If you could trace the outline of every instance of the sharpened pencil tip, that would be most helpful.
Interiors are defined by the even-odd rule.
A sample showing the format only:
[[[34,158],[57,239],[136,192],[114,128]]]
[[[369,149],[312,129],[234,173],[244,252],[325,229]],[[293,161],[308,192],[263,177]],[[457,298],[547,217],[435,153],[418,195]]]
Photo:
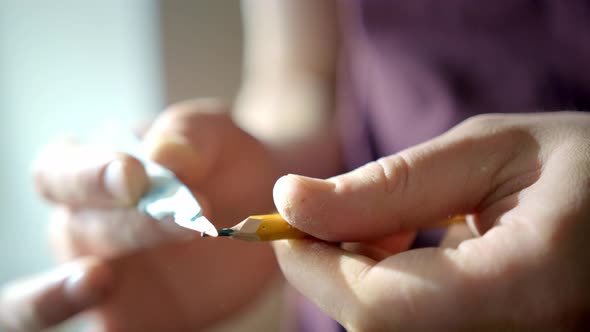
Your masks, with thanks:
[[[216,235],[214,236],[210,235],[212,234],[204,233],[206,232],[201,233],[201,237],[220,237],[218,236],[225,237],[229,237],[235,231],[230,228],[223,228],[225,229],[216,230]]]
[[[225,228],[218,231],[218,233],[219,236],[231,236],[231,235],[234,231],[233,229],[229,228]]]

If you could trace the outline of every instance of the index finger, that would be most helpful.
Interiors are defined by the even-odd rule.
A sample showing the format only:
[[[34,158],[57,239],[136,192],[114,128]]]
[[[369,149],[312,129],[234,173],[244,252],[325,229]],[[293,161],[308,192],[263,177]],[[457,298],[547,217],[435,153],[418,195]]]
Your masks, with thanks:
[[[313,240],[275,241],[274,246],[280,266],[289,282],[304,295],[314,302],[321,309],[350,331],[413,330],[441,330],[445,324],[453,324],[451,312],[459,312],[469,307],[463,303],[466,278],[452,251],[433,248],[414,250],[390,257],[383,261],[377,262],[367,257],[355,254],[326,243]]]
[[[34,178],[37,189],[45,198],[52,202],[76,206],[109,207],[133,205],[148,186],[149,182],[142,164],[134,158],[126,154],[118,153],[70,143],[61,142],[48,146],[39,156],[34,165]]]

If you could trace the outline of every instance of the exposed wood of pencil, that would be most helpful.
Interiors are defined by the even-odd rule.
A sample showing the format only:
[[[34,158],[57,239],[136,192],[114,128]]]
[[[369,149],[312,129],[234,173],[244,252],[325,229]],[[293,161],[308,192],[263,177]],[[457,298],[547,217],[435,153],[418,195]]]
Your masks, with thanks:
[[[251,216],[240,223],[232,227],[219,230],[219,236],[222,237],[224,236],[247,241],[270,241],[284,239],[296,239],[310,236],[309,235],[293,227],[278,214],[269,214],[267,215],[261,215]],[[439,228],[446,227],[452,224],[465,222],[465,215],[457,215],[433,224],[430,228]]]

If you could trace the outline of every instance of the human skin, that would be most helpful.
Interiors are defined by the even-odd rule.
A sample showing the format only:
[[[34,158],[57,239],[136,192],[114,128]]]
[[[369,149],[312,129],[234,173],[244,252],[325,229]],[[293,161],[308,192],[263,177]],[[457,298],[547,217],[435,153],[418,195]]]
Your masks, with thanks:
[[[6,285],[0,293],[0,329],[10,331],[35,331],[58,323],[78,314],[84,314],[92,319],[91,327],[101,331],[195,331],[227,323],[256,303],[270,281],[277,277],[276,264],[269,246],[197,238],[173,225],[162,225],[136,212],[132,205],[146,189],[146,178],[140,164],[131,157],[80,145],[62,144],[50,147],[39,159],[35,176],[38,189],[55,208],[50,228],[51,242],[63,264],[50,271]],[[281,174],[295,172],[321,177],[336,174],[340,167],[338,143],[332,119],[334,36],[334,11],[329,3],[312,0],[256,2],[244,0],[246,50],[244,77],[238,99],[231,107],[209,100],[188,101],[170,106],[149,129],[144,146],[152,158],[174,171],[204,205],[205,215],[219,227],[235,224],[248,215],[272,212],[272,185]]]
[[[587,113],[559,112],[555,113],[520,115],[485,115],[469,119],[447,133],[426,143],[378,160],[346,174],[323,180],[290,175],[281,178],[274,187],[274,199],[279,212],[293,225],[322,240],[294,240],[277,242],[274,246],[281,267],[288,280],[303,294],[351,331],[489,331],[588,330],[590,308],[590,243],[587,239],[590,234],[590,117]],[[463,241],[455,248],[428,248],[411,250],[389,245],[388,237],[398,241],[413,232],[447,216],[462,213],[474,214],[474,227],[481,236]],[[344,241],[361,242],[354,247],[363,249],[362,255],[331,243]]]
[[[70,223],[72,227],[64,228],[54,227],[52,232],[59,252],[63,248],[69,263],[48,274],[44,274],[26,283],[19,283],[6,287],[0,302],[0,324],[7,329],[30,330],[29,326],[39,328],[52,325],[79,312],[89,312],[100,316],[95,326],[99,329],[114,331],[145,331],[149,328],[164,330],[191,330],[214,325],[224,313],[234,313],[255,299],[261,281],[249,283],[253,288],[242,292],[235,298],[228,298],[221,308],[213,306],[206,300],[208,296],[219,296],[220,293],[186,292],[186,284],[194,284],[194,277],[216,279],[230,284],[229,278],[234,281],[243,279],[241,273],[232,275],[220,270],[209,270],[210,274],[203,275],[202,266],[211,266],[206,259],[205,251],[210,250],[217,252],[217,247],[198,241],[184,240],[184,234],[171,234],[158,229],[151,229],[149,221],[127,209],[123,224],[119,213],[102,213],[98,219],[96,213],[70,214],[71,206],[81,204],[78,197],[71,203],[66,204],[67,209],[61,209],[54,220],[54,224]],[[329,45],[335,34],[330,31],[330,13],[335,12],[324,6],[324,1],[310,0],[282,1],[271,1],[265,2],[254,0],[248,5],[245,11],[251,24],[247,24],[247,55],[245,79],[239,99],[233,110],[233,119],[235,124],[228,125],[223,128],[232,128],[229,132],[246,142],[256,141],[257,148],[270,153],[272,165],[270,169],[278,169],[277,174],[292,172],[320,177],[335,174],[340,168],[337,152],[338,144],[334,142],[333,129],[330,125],[332,116],[329,111],[332,107],[331,95],[333,91],[333,45]],[[327,229],[318,226],[314,230],[315,221],[301,227],[310,227],[309,231],[324,239],[335,239],[340,238],[352,241],[363,240],[362,244],[354,244],[355,250],[368,254],[369,258],[354,256],[349,262],[362,261],[368,263],[361,268],[373,271],[380,270],[371,268],[376,264],[380,267],[385,265],[368,259],[376,258],[379,262],[390,253],[406,249],[416,228],[428,223],[429,213],[436,215],[437,219],[444,213],[436,209],[430,212],[417,202],[413,207],[418,208],[406,217],[407,225],[396,224],[388,238],[375,240],[375,236],[368,233],[362,238],[358,238],[358,227],[353,235],[340,233],[342,228],[335,225]],[[548,310],[523,314],[532,305],[524,303],[511,313],[516,318],[512,320],[506,319],[506,312],[494,312],[490,308],[498,309],[510,302],[501,300],[501,294],[510,295],[505,289],[515,285],[503,280],[516,280],[504,278],[500,284],[496,279],[486,283],[480,282],[480,286],[495,286],[489,289],[496,292],[489,298],[494,301],[481,300],[483,296],[479,286],[474,293],[475,300],[468,303],[478,302],[473,306],[464,305],[459,309],[483,307],[481,312],[490,314],[481,318],[479,311],[472,316],[483,319],[478,322],[490,323],[484,327],[493,330],[497,326],[512,326],[524,328],[539,325],[546,321],[551,322],[544,327],[549,329],[559,321],[560,314],[564,308],[559,301],[544,301],[555,307],[555,311]],[[460,249],[474,247],[494,248],[489,238],[501,240],[494,246],[499,246],[511,237],[503,237],[502,234],[510,235],[510,229],[502,226],[499,231],[495,229],[473,243],[468,241],[455,251],[451,250],[433,252],[443,252],[435,255],[427,255],[428,251],[410,252],[383,260],[393,262],[394,267],[398,267],[396,262],[407,263],[412,257],[423,258],[433,258],[433,262],[440,262],[436,258],[448,252],[458,254],[447,254],[452,257],[471,258],[459,261],[468,263],[460,281],[471,280],[470,276],[482,272],[475,269],[479,260],[474,249]],[[182,135],[168,135],[176,138],[167,138],[157,135],[150,135],[157,138],[148,143],[152,150],[159,151],[153,155],[164,163],[180,158],[184,162],[166,164],[176,170],[185,181],[190,181],[192,174],[182,175],[186,166],[191,164],[193,149],[206,154],[207,147],[201,147],[202,140],[195,146],[174,143],[187,143]],[[579,278],[585,278],[584,273],[574,273],[572,260],[587,261],[578,258],[586,252],[575,249],[583,248],[575,242],[580,242],[581,234],[587,234],[587,229],[580,229],[578,237],[572,236],[571,226],[569,231],[556,231],[557,235],[566,234],[571,241],[570,248],[561,248],[562,257],[568,256],[562,252],[569,250],[570,256],[562,261],[564,274],[549,273],[527,287],[518,288],[518,290],[536,289],[549,284],[547,280],[553,278],[561,284],[579,286]],[[375,310],[375,320],[359,322],[358,316],[348,315],[344,318],[331,312],[328,307],[327,311],[352,329],[385,329],[400,325],[405,322],[396,319],[406,317],[401,314],[397,316],[391,315],[385,317],[383,311]],[[141,192],[142,182],[138,181],[129,196],[124,196],[122,201],[116,201],[102,187],[102,179],[96,173],[90,172],[87,177],[101,180],[89,183],[98,184],[98,187],[89,186],[90,191],[81,190],[83,197],[89,194],[101,198],[99,202],[91,203],[106,207],[114,206],[125,208]],[[321,280],[333,280],[323,276],[315,268],[319,265],[312,262],[302,265],[300,256],[288,256],[302,252],[305,246],[279,253],[283,263],[292,259],[293,267],[302,266],[310,268],[309,273]],[[521,270],[527,264],[515,265],[515,262],[522,262],[527,251],[522,251],[522,259],[508,255],[511,260],[485,253],[484,257],[502,258],[504,263],[498,266],[498,273],[518,266],[523,280],[530,280],[530,275]],[[216,201],[223,196],[209,195],[196,184],[190,187],[198,194],[200,200],[209,206],[207,211],[222,210],[219,208],[210,210],[211,206],[216,207],[222,206],[231,210],[222,200]],[[447,324],[468,330],[475,325],[467,319],[460,321],[456,310],[454,315],[448,314],[452,322],[446,323],[443,318],[434,330],[447,329]],[[331,263],[327,259],[337,256],[339,260],[350,255],[335,248],[336,252],[329,250],[317,250],[313,252],[332,254],[325,257],[318,254],[318,263]],[[322,293],[312,294],[299,283],[310,283],[303,277],[293,279],[293,271],[286,271],[293,282],[319,303],[330,303],[318,298]],[[122,171],[137,174],[141,174],[133,160],[123,156],[124,161]],[[346,308],[353,314],[372,316],[355,302],[341,302],[351,305]],[[380,293],[365,302],[372,306],[379,307],[371,299],[381,299],[386,305],[394,304],[401,305]],[[438,192],[437,200],[460,191],[456,182],[452,188],[447,182],[444,193]],[[442,306],[440,310],[456,308],[460,305],[451,306],[444,296],[432,296],[446,306]],[[548,137],[542,140],[541,135],[536,131],[533,140],[543,141],[545,148],[538,151],[553,151],[545,144],[550,141]],[[269,206],[266,201],[260,206],[251,206],[244,214],[249,213],[253,210],[258,213]],[[59,181],[52,180],[53,186],[68,189],[61,183],[74,184],[66,177]],[[95,225],[94,230],[101,230],[98,242],[94,236],[85,236],[93,229],[81,226]],[[461,184],[465,181],[465,173],[455,172],[441,173],[441,179],[453,174],[460,176]],[[353,283],[365,286],[370,283],[352,273],[347,275],[362,281]],[[93,170],[99,173],[113,157],[106,156],[102,165]],[[580,289],[573,288],[555,297],[559,300]],[[562,126],[575,128],[585,121],[575,120]],[[429,273],[439,265],[419,264]],[[574,218],[567,220],[580,220],[580,213],[576,214],[574,209],[567,209]],[[79,159],[94,155],[96,151],[90,149],[90,153],[78,154]],[[536,271],[544,272],[549,264],[545,261]],[[229,251],[238,255],[242,253],[241,247],[235,247]],[[304,221],[323,220],[310,214]],[[576,317],[570,318],[562,318],[565,323],[576,322]],[[485,226],[485,218],[480,215],[478,225]],[[71,176],[77,176],[79,168],[73,167]],[[550,226],[557,223],[551,217],[541,216],[554,222],[547,222]],[[370,175],[370,181],[378,181],[379,175]],[[431,317],[442,318],[437,312],[431,313],[427,310]],[[245,262],[250,251],[246,249],[244,258],[238,262]],[[526,319],[532,320],[539,316],[545,317],[527,324]],[[374,231],[383,231],[387,232],[387,228],[374,227]],[[75,239],[76,245],[71,246],[66,239]],[[410,288],[403,289],[424,291],[424,287]],[[120,232],[122,223],[130,232]],[[189,311],[196,308],[203,309],[199,314]],[[502,216],[501,220],[510,220],[511,214],[506,213],[507,217]],[[532,231],[524,223],[525,235]],[[325,287],[325,292],[336,291],[336,287],[332,288]],[[209,113],[209,109],[203,109],[201,104],[199,112]],[[237,211],[220,211],[224,214],[234,213],[238,215]],[[552,257],[554,262],[560,250],[556,250]],[[556,130],[550,132],[566,133],[570,130]],[[542,204],[544,212],[552,204]],[[338,290],[346,297],[346,287]],[[524,190],[525,196],[531,197],[530,190]],[[523,223],[508,223],[515,228]],[[531,126],[542,131],[548,127]],[[378,292],[384,289],[374,286],[373,291]],[[149,304],[145,307],[134,306],[138,303]],[[432,189],[433,185],[429,182],[424,188]],[[417,286],[421,286],[421,278],[416,278]],[[573,304],[582,310],[588,306]],[[440,274],[433,274],[432,277],[440,276],[446,270],[442,269]],[[423,323],[419,318],[413,321],[414,324]],[[480,142],[482,149],[491,146]],[[406,226],[400,234],[397,227]],[[514,183],[509,181],[507,185],[509,190]],[[556,173],[557,166],[552,166],[552,172]],[[564,180],[571,181],[570,176],[564,176]],[[187,267],[189,265],[199,266],[199,269]],[[424,197],[435,194],[424,192]],[[82,206],[88,207],[87,201],[83,201]],[[301,220],[293,220],[294,223],[302,224]],[[210,170],[217,170],[221,167],[211,167]],[[215,123],[217,115],[210,118]],[[321,165],[321,170],[311,167]],[[212,188],[212,193],[217,192],[218,188]],[[471,312],[464,310],[464,317]],[[473,122],[485,122],[481,118]],[[186,153],[192,156],[186,161]],[[542,234],[554,234],[544,230]],[[202,252],[200,245],[207,246]],[[468,210],[469,205],[460,205]],[[562,154],[569,155],[562,150],[558,151]],[[377,271],[369,275],[380,275]],[[222,224],[230,223],[229,218]],[[555,192],[550,197],[559,196]],[[174,270],[176,273],[166,272],[160,272]],[[22,292],[23,287],[30,292]],[[566,191],[566,197],[572,196]],[[322,225],[331,225],[328,221]],[[20,292],[11,292],[19,288]],[[557,164],[552,158],[552,165]],[[497,254],[501,249],[494,249]],[[230,120],[225,117],[224,123]],[[82,257],[89,254],[93,257]],[[583,142],[577,146],[585,146]],[[438,160],[443,164],[446,160]],[[421,198],[415,200],[422,203]],[[498,203],[493,206],[502,207]],[[254,273],[250,277],[258,277]],[[462,294],[450,293],[454,296]],[[416,300],[425,298],[418,296]],[[285,185],[284,180],[279,185]],[[391,226],[392,223],[382,223]],[[338,266],[338,261],[332,266]],[[175,110],[170,113],[178,114]],[[185,157],[178,157],[179,153]],[[364,296],[371,296],[370,292]],[[156,299],[158,304],[153,304]],[[587,293],[587,289],[581,290]]]
[[[197,233],[172,225],[163,225],[136,211],[132,205],[147,186],[147,179],[139,163],[129,156],[96,152],[91,146],[52,147],[38,162],[37,184],[44,194],[56,207],[50,234],[58,258],[67,264],[57,269],[65,272],[41,276],[27,285],[35,285],[36,293],[16,292],[8,287],[2,299],[0,321],[17,321],[14,325],[8,324],[7,329],[32,330],[56,323],[79,311],[89,311],[93,316],[95,328],[108,331],[173,330],[181,331],[202,328],[238,311],[275,277],[275,264],[270,249],[265,246],[254,246],[236,241],[213,241],[199,237]],[[247,215],[250,207],[263,212],[272,209],[270,191],[278,173],[270,160],[270,153],[253,138],[235,126],[220,104],[208,100],[177,105],[158,118],[147,134],[145,148],[150,158],[172,170],[204,204],[204,213],[220,227],[229,226]],[[126,194],[112,195],[116,191],[107,185],[114,177],[119,177],[117,183],[127,183]],[[247,288],[235,281],[236,274],[249,284]],[[232,160],[233,167],[227,167],[229,155],[239,156]],[[119,173],[107,169],[114,161]],[[16,310],[28,306],[33,310]],[[19,316],[24,324],[18,327]]]

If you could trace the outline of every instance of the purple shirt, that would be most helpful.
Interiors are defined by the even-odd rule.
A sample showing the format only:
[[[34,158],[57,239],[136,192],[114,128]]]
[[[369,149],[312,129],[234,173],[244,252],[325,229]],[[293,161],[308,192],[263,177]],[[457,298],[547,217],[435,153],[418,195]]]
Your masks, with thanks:
[[[483,1],[463,0],[395,0],[341,0],[342,25],[344,49],[340,65],[339,108],[345,156],[350,169],[380,157],[388,155],[441,134],[465,118],[482,113],[507,113],[574,109],[590,110],[590,2],[581,0],[554,1],[510,0]]]

